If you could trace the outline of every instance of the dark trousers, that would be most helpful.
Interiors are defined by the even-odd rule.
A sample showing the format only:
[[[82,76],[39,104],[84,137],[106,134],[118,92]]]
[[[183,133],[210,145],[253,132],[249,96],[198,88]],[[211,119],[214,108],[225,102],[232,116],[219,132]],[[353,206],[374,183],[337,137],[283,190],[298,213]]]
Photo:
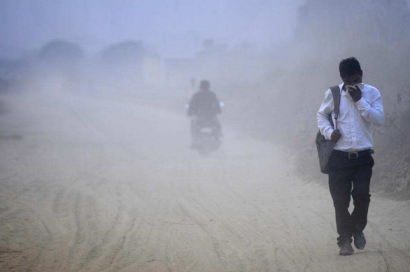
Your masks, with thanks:
[[[349,159],[344,152],[334,150],[330,161],[329,184],[329,188],[334,203],[336,218],[337,231],[339,235],[338,240],[339,245],[346,241],[352,242],[352,237],[353,233],[359,233],[365,229],[367,222],[367,218],[371,194],[369,189],[372,173],[372,169],[374,165],[374,161],[370,153],[368,153],[358,158],[353,159]],[[350,204],[351,196],[353,200],[354,209],[351,215],[348,209]]]

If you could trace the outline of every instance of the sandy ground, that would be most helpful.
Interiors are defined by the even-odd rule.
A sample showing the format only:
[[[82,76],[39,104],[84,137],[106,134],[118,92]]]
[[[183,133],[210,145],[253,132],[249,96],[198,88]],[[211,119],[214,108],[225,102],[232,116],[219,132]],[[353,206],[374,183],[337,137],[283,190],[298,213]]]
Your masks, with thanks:
[[[46,95],[41,93],[1,96],[0,137],[0,271],[190,271],[313,271],[410,271],[410,203],[383,199],[373,194],[369,216],[370,222],[365,231],[368,241],[366,249],[348,257],[338,256],[333,206],[326,186],[303,182],[292,174],[292,157],[284,148],[247,138],[231,129],[225,124],[225,137],[223,145],[217,152],[204,157],[189,149],[189,134],[188,121],[183,114],[171,113],[131,97],[125,98],[105,96],[95,97],[59,92]]]

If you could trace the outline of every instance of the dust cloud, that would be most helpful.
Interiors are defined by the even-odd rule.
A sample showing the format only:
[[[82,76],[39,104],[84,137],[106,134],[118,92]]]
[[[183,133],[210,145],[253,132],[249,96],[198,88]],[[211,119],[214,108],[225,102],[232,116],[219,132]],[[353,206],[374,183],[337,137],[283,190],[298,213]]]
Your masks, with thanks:
[[[404,271],[408,268],[410,242],[408,201],[409,197],[410,141],[410,78],[410,16],[409,1],[346,0],[250,1],[245,0],[201,1],[172,0],[136,1],[129,0],[17,1],[5,0],[0,3],[0,186],[0,270],[11,271],[355,271],[374,271],[383,267],[387,271]],[[354,55],[361,63],[364,73],[364,81],[378,88],[382,94],[386,116],[386,126],[373,128],[377,163],[372,181],[375,203],[368,229],[369,250],[352,257],[361,261],[347,263],[338,257],[335,236],[334,209],[326,186],[326,178],[319,170],[314,139],[317,131],[316,113],[327,89],[341,82],[338,70],[340,60]],[[190,120],[186,115],[186,104],[204,79],[210,80],[212,90],[225,105],[219,118],[225,135],[218,149],[206,154],[191,149]]]

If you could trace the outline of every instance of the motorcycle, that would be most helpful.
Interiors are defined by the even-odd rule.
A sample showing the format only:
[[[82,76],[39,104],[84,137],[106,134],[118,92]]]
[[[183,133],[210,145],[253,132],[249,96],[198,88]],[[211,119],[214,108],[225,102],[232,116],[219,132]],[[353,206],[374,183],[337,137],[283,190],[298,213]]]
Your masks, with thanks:
[[[217,150],[221,144],[220,137],[222,136],[221,127],[217,118],[218,117],[208,118],[193,117],[191,120],[191,133],[193,138],[193,142],[190,148],[197,150],[200,154],[204,155],[208,154],[213,151]],[[221,102],[220,106],[222,107],[225,105]],[[189,108],[189,104],[184,107]]]
[[[220,131],[215,123],[216,120],[193,119],[193,123],[194,122],[193,126],[194,134],[194,140],[192,146],[192,148],[197,150],[204,155],[209,153],[218,149],[221,143],[219,139],[220,137]]]

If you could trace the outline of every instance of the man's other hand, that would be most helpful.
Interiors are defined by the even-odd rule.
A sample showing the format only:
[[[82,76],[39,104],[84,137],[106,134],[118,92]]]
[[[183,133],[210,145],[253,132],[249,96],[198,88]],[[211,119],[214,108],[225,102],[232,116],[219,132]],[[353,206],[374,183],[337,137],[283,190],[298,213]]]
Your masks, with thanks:
[[[358,86],[353,87],[355,88],[349,88],[349,91],[350,95],[354,101],[355,102],[359,101],[362,97],[362,92]]]
[[[331,135],[331,139],[330,140],[334,142],[337,142],[341,137],[342,136],[339,130],[337,129],[333,131]]]

